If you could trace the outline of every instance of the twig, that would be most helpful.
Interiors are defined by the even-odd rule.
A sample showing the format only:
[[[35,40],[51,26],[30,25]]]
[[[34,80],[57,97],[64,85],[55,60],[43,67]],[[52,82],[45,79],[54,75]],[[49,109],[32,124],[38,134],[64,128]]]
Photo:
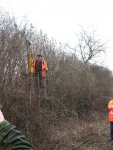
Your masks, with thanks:
[[[91,140],[93,138],[92,134],[91,136],[76,146],[76,148],[72,150],[77,150],[79,148],[84,144]],[[102,129],[98,135],[100,135],[109,127],[107,126],[103,129]]]

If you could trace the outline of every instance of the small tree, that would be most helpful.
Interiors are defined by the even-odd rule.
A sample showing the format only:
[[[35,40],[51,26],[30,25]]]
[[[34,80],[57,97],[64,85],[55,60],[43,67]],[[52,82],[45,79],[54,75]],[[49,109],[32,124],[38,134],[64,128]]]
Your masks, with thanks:
[[[98,54],[103,54],[101,53],[105,52],[105,43],[101,42],[101,40],[100,39],[96,39],[96,37],[95,32],[91,32],[93,33],[87,31],[82,28],[81,27],[81,31],[78,36],[78,42],[77,46],[76,51],[79,55],[81,59],[82,59],[85,64],[87,64],[91,61],[94,61],[96,57],[100,55]]]

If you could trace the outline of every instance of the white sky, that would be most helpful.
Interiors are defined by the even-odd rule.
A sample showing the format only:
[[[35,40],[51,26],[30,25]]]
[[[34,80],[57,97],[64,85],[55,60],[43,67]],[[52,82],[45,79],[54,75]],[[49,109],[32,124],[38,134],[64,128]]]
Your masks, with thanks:
[[[0,7],[1,7],[5,10],[10,12],[14,14],[14,15],[18,20],[22,20],[22,16],[26,16],[29,20],[38,30],[41,29],[50,37],[52,37],[58,41],[62,43],[68,42],[70,44],[74,46],[75,38],[75,33],[77,33],[81,30],[79,25],[90,28],[95,29],[98,34],[102,39],[104,41],[109,41],[107,46],[109,46],[106,52],[105,62],[105,66],[108,66],[113,72],[113,23],[112,19],[113,9],[113,0],[0,0]]]

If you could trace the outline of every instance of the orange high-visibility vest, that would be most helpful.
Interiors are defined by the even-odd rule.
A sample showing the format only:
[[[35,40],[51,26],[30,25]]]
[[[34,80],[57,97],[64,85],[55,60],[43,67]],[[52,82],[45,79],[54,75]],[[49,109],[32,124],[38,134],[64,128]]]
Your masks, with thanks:
[[[113,122],[113,100],[110,100],[109,104],[108,102],[108,107],[109,111],[108,120],[111,122]]]
[[[33,70],[32,73],[35,73],[35,60],[32,61],[32,66]]]
[[[45,78],[46,77],[46,73],[48,70],[47,62],[43,59],[42,62],[42,78]],[[33,61],[34,69],[34,73],[36,73],[36,60]]]

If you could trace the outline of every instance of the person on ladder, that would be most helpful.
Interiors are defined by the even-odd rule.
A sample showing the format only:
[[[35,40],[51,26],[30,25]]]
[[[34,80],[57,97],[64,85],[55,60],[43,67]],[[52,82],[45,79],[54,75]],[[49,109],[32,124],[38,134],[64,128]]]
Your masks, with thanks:
[[[34,67],[36,79],[36,85],[38,88],[42,88],[44,96],[46,96],[47,92],[46,94],[46,77],[48,69],[47,63],[43,58],[41,54],[38,54],[36,60],[34,62]]]

